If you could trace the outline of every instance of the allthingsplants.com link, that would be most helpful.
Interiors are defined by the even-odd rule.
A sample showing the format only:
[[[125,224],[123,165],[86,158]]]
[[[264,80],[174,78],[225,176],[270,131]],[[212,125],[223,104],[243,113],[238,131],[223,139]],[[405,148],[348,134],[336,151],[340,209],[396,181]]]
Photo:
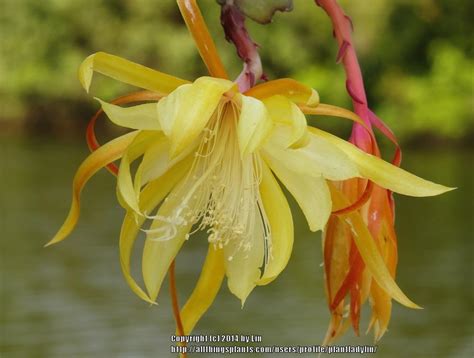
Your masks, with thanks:
[[[270,346],[261,345],[262,339],[261,335],[225,334],[218,335],[208,335],[172,336],[170,340],[176,345],[171,345],[170,349],[170,353],[202,354],[260,354],[264,353],[279,354],[297,354],[320,353],[330,354],[345,353],[350,353],[369,354],[377,352],[377,346],[365,345],[333,345],[329,346],[313,345],[300,345],[290,346],[268,345]],[[215,343],[223,343],[228,345],[215,345]],[[239,345],[235,343],[244,343],[244,345]]]

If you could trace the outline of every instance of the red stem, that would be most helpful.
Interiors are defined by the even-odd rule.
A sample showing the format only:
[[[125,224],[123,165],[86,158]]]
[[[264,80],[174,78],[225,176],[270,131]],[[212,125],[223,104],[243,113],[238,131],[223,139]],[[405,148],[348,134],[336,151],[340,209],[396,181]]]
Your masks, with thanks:
[[[235,45],[238,55],[244,62],[244,68],[238,77],[235,82],[238,84],[240,92],[245,92],[256,84],[263,76],[263,72],[261,60],[258,51],[258,45],[252,41],[245,25],[245,17],[235,5],[231,2],[227,2],[222,5],[221,12],[221,21],[225,34],[227,40]]]
[[[336,0],[315,0],[317,5],[323,8],[330,18],[332,22],[334,30],[334,34],[339,45],[339,49],[337,60],[342,62],[346,75],[346,87],[348,92],[352,99],[354,112],[360,116],[369,128],[371,128],[371,122],[369,116],[369,111],[362,73],[359,64],[356,52],[352,40],[352,22],[339,5]],[[352,134],[350,140],[359,147],[367,152],[371,152],[372,148],[369,135],[363,127],[358,124],[354,124]]]
[[[172,303],[173,313],[177,328],[177,332],[180,336],[184,336],[184,330],[180,314],[180,310],[177,293],[175,274],[175,260],[173,260],[169,268],[169,287],[170,295]],[[182,353],[179,357],[186,358],[186,353]],[[183,346],[186,346],[186,343],[184,341]]]

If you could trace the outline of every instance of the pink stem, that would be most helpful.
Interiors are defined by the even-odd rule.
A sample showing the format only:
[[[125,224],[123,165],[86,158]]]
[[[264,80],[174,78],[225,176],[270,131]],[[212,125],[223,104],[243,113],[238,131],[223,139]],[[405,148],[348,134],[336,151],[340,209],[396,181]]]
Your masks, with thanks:
[[[258,46],[251,39],[245,26],[245,17],[231,1],[230,3],[223,3],[221,11],[221,21],[227,40],[233,43],[236,47],[238,56],[244,61],[244,68],[236,80],[237,83],[241,92],[245,92],[256,84],[257,81],[263,77],[263,72],[262,65],[258,51]]]
[[[351,35],[353,28],[351,19],[347,16],[339,5],[336,0],[315,0],[316,4],[324,9],[330,18],[332,22],[334,30],[334,34],[339,45],[339,51],[337,57],[337,62],[342,61],[346,75],[346,88],[349,95],[351,96],[355,113],[360,116],[371,130],[370,112],[368,106],[364,83],[356,52],[352,42],[352,37]],[[350,141],[367,152],[372,152],[371,137],[362,126],[358,124],[354,124]]]

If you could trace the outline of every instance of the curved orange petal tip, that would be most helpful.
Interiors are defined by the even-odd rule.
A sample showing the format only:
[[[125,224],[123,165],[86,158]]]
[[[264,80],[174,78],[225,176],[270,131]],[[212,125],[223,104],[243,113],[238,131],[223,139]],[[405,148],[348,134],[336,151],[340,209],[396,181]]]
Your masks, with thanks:
[[[297,104],[310,107],[316,107],[320,102],[319,95],[317,91],[295,80],[288,78],[284,78],[266,82],[253,87],[244,93],[246,95],[261,99],[267,98],[276,95],[282,95],[288,98]]]
[[[109,142],[89,155],[83,162],[78,169],[73,180],[73,186],[72,201],[69,213],[64,223],[54,237],[44,246],[46,247],[63,240],[70,234],[76,225],[79,218],[80,210],[80,195],[84,186],[91,177],[99,170],[108,164],[118,159],[119,159],[138,133],[139,132],[135,131],[122,136]]]
[[[341,215],[346,214],[359,209],[368,202],[368,201],[371,197],[372,192],[374,187],[374,184],[370,181],[368,181],[363,193],[362,194],[355,202],[347,206],[333,211],[332,214],[337,215]]]

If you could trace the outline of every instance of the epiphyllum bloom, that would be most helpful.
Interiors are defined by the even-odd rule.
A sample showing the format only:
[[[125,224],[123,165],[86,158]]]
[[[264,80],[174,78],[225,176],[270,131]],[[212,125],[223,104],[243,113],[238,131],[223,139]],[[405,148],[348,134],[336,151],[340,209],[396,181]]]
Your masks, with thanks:
[[[159,100],[129,107],[122,107],[101,101],[102,108],[113,123],[134,130],[107,143],[92,153],[79,167],[73,182],[73,202],[67,219],[50,243],[59,242],[69,235],[78,220],[80,192],[89,178],[101,168],[116,160],[121,159],[117,180],[117,198],[127,212],[120,233],[120,255],[123,272],[128,283],[135,293],[148,302],[155,302],[168,269],[184,242],[197,230],[205,230],[208,234],[209,251],[198,285],[181,313],[185,332],[189,334],[197,321],[212,302],[225,275],[230,291],[243,302],[255,286],[268,284],[284,269],[290,257],[293,244],[293,225],[291,212],[275,175],[298,202],[312,231],[323,230],[334,207],[328,182],[357,178],[365,178],[398,193],[415,196],[435,195],[450,190],[443,186],[426,181],[361,150],[349,143],[320,129],[307,127],[304,113],[341,116],[360,121],[352,112],[320,103],[316,91],[289,79],[271,81],[254,87],[245,93],[239,93],[236,84],[228,80],[209,77],[202,77],[191,83],[104,53],[97,53],[86,59],[80,69],[80,81],[88,91],[94,71],[155,92]],[[374,243],[357,213],[353,212],[341,217],[358,235],[354,235],[354,240],[372,277],[387,294],[406,306],[415,306],[396,285]],[[140,230],[147,234],[141,263],[146,291],[141,288],[130,274],[130,258],[133,245]],[[131,163],[139,161],[138,169],[132,174]],[[336,190],[331,194],[338,199]]]
[[[323,234],[324,269],[326,284],[326,295],[331,313],[331,318],[324,344],[330,344],[341,335],[351,325],[358,336],[361,307],[367,300],[370,304],[371,315],[367,331],[373,329],[375,341],[379,340],[387,330],[391,315],[393,297],[374,276],[361,246],[357,242],[362,235],[372,246],[371,250],[377,250],[382,260],[379,264],[386,266],[391,277],[395,278],[398,258],[397,241],[395,230],[395,204],[390,188],[359,178],[335,183],[332,187],[333,203],[336,207],[352,202],[350,209],[336,210],[329,220]],[[364,121],[364,125],[354,123],[351,137],[349,141],[362,150],[375,156],[382,157],[373,133],[376,128],[396,146],[395,154],[392,163],[399,167],[401,162],[401,150],[395,136],[387,125],[370,110],[365,92],[363,79],[352,38],[353,24],[336,0],[317,0],[316,4],[322,7],[330,18],[333,26],[333,34],[339,46],[337,61],[342,63],[346,74],[346,89],[352,100],[355,113]],[[347,217],[351,217],[352,223],[347,221]]]

